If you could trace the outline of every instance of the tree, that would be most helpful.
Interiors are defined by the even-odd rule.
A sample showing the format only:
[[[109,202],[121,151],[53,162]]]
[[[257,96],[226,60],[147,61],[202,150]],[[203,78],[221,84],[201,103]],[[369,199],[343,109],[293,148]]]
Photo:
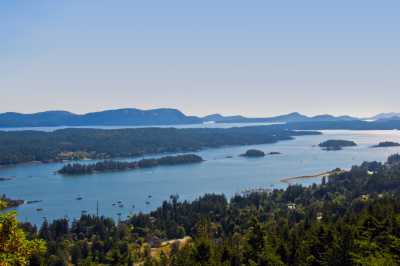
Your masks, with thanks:
[[[79,262],[81,261],[82,257],[81,247],[78,242],[78,244],[72,246],[71,252],[71,260],[73,264],[78,265]]]
[[[29,264],[29,259],[35,254],[42,254],[46,251],[46,247],[44,242],[40,240],[27,240],[26,236],[24,232],[19,226],[18,222],[16,218],[16,211],[0,214],[0,266],[23,266]],[[6,207],[6,203],[0,200],[0,211]]]

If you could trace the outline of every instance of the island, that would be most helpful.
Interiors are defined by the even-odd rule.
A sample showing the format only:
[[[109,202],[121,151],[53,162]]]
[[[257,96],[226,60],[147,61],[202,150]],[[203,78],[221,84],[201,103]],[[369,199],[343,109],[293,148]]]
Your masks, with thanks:
[[[340,150],[344,147],[348,147],[357,146],[357,145],[354,141],[342,140],[327,140],[327,141],[320,143],[319,146],[320,147],[327,151],[335,151]]]
[[[192,154],[187,154],[183,155],[173,156],[168,156],[156,159],[145,159],[131,162],[108,160],[91,164],[70,163],[63,166],[58,172],[63,175],[76,175],[91,174],[97,172],[123,171],[144,168],[149,168],[158,166],[179,165],[184,164],[199,163],[204,161],[202,157]]]
[[[371,147],[374,148],[381,148],[392,147],[396,147],[400,146],[400,143],[388,141],[384,141],[386,142],[381,142],[378,144]]]
[[[266,155],[263,151],[255,149],[249,149],[251,150],[247,150],[244,154],[240,155],[243,157],[248,157],[252,158],[259,157],[264,157]]]

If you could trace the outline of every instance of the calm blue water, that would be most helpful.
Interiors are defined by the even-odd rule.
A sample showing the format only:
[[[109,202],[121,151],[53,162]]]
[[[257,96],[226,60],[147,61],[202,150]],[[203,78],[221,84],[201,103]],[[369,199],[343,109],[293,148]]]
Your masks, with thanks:
[[[99,201],[100,214],[116,218],[120,212],[122,218],[126,218],[130,213],[141,211],[145,212],[155,209],[172,194],[178,194],[181,199],[193,200],[197,197],[206,193],[224,193],[229,197],[246,189],[253,188],[259,188],[286,187],[280,182],[281,178],[314,174],[333,169],[337,167],[348,168],[367,160],[373,160],[384,161],[389,155],[400,151],[399,147],[394,148],[374,149],[369,147],[381,141],[395,141],[400,142],[400,131],[324,131],[322,136],[302,136],[290,141],[285,141],[274,144],[208,149],[197,153],[205,159],[204,163],[191,165],[162,167],[114,173],[108,173],[71,177],[65,177],[53,173],[63,165],[59,163],[47,164],[28,164],[4,168],[0,168],[0,176],[10,176],[16,178],[10,181],[0,182],[0,193],[4,193],[11,198],[18,198],[26,200],[42,200],[43,202],[30,205],[23,205],[17,208],[20,220],[40,224],[45,216],[49,219],[60,218],[66,216],[72,219],[80,216],[82,209],[92,213],[96,213],[96,202]],[[314,146],[327,139],[339,139],[354,140],[359,146],[333,152],[326,152]],[[251,148],[257,148],[266,152],[277,151],[283,155],[268,156],[264,158],[250,159],[237,156]],[[121,200],[125,207],[119,208],[111,205]],[[306,185],[319,180],[306,180]],[[77,196],[83,196],[83,201],[76,200]],[[43,208],[43,212],[37,212],[36,208]],[[148,206],[145,201],[151,201]],[[151,200],[147,197],[152,194]],[[227,156],[233,156],[230,160]]]

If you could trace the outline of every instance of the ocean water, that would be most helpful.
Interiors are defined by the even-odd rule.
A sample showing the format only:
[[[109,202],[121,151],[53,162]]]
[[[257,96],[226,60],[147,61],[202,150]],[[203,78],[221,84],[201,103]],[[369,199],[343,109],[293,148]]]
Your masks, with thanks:
[[[385,161],[389,155],[400,152],[400,147],[384,148],[371,148],[371,146],[383,141],[400,141],[400,131],[323,131],[321,136],[301,136],[289,141],[283,141],[273,144],[245,146],[237,146],[203,150],[197,153],[207,161],[200,164],[169,166],[121,172],[103,173],[78,176],[64,176],[54,173],[64,164],[60,163],[42,164],[25,164],[0,168],[0,177],[15,177],[11,180],[0,182],[0,193],[12,198],[28,200],[41,200],[39,203],[23,205],[17,208],[20,220],[40,224],[44,218],[51,219],[66,217],[72,220],[80,216],[83,210],[95,215],[98,202],[99,214],[123,220],[132,213],[151,211],[161,205],[162,201],[168,199],[170,195],[179,195],[180,200],[192,200],[206,193],[222,193],[229,197],[246,189],[263,188],[283,188],[287,186],[279,180],[283,178],[316,174],[339,167],[345,169],[365,161]],[[323,151],[316,145],[328,139],[342,139],[355,141],[358,145],[338,151]],[[238,156],[251,147],[267,152],[280,152],[282,155],[269,155],[263,158],[246,158]],[[321,181],[317,178],[300,181],[306,185]],[[123,207],[113,206],[118,201],[122,201]],[[142,158],[128,158],[124,160],[137,160]],[[83,200],[76,200],[80,196]],[[37,211],[38,207],[44,210]]]

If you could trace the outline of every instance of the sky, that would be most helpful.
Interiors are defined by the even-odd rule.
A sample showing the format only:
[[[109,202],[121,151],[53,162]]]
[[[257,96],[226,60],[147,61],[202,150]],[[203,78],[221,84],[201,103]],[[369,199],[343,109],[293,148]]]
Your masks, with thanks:
[[[331,1],[311,0],[254,1],[220,0],[184,1],[88,0],[5,0],[0,2],[0,112],[10,111],[28,113],[49,110],[65,110],[80,113],[109,109],[134,107],[144,109],[163,107],[177,108],[188,114],[203,115],[214,113],[260,116],[276,115],[296,111],[311,115],[322,114],[369,116],[381,112],[400,112],[400,1],[341,0]]]

